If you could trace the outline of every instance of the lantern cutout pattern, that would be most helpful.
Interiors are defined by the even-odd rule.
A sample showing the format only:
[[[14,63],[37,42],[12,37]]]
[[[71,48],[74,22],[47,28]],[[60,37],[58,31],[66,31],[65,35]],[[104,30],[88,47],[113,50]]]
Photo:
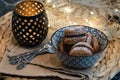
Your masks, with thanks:
[[[48,20],[45,10],[44,5],[43,7],[42,3],[35,1],[25,1],[18,3],[15,7],[13,12],[12,21],[12,30],[15,37],[19,44],[20,43],[22,45],[30,47],[35,46],[39,44],[46,38],[48,31]]]

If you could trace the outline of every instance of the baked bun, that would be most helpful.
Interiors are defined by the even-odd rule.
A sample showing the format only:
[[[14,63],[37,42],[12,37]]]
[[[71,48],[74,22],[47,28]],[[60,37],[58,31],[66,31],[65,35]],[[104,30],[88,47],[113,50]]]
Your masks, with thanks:
[[[75,56],[88,56],[92,55],[97,52],[99,51],[99,46],[98,39],[91,34],[92,33],[87,33],[84,27],[80,26],[77,26],[67,29],[64,30],[64,36],[62,41],[60,41],[58,47],[59,45],[59,49],[61,53],[64,53]]]
[[[84,27],[72,27],[74,28],[66,29],[64,31],[64,40],[63,38],[64,42],[64,43],[69,44],[74,44],[78,42],[85,42],[86,40],[86,31]]]
[[[100,48],[99,47],[98,39],[95,37],[93,37],[93,46],[92,44],[94,51],[94,53],[98,52]]]
[[[66,37],[70,37],[68,36],[72,37],[81,35],[86,33],[86,31],[84,27],[82,26],[77,26],[67,29],[64,30],[64,36]]]
[[[61,53],[64,53],[63,42],[64,41],[60,41],[58,44],[58,48]]]
[[[78,43],[79,42],[85,42],[87,37],[86,35],[86,31],[84,27],[79,27],[77,26],[72,28],[66,29],[64,31],[64,36],[63,40],[64,48],[67,54],[68,52],[69,54],[69,52],[74,44]]]
[[[81,35],[77,37],[65,37],[64,39],[64,43],[69,44],[74,44],[78,42],[85,42],[87,37],[86,35],[82,36]]]
[[[91,45],[85,42],[78,42],[78,43],[74,45],[70,51],[70,53],[68,54],[75,56],[88,56],[92,55],[93,51],[93,49]]]
[[[89,33],[87,33],[87,41],[86,42],[91,45],[93,44],[93,35]]]
[[[94,51],[93,53],[95,53],[99,51],[99,46],[98,39],[91,34],[89,33],[87,33],[87,43],[91,45],[93,47]]]

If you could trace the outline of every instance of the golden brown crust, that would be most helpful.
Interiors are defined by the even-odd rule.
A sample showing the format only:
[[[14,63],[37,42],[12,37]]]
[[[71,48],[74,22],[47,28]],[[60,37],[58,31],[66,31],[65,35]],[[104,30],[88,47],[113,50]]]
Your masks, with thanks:
[[[93,36],[93,35],[89,33],[87,33],[87,41],[86,42],[91,45],[92,45],[92,42],[93,38],[92,40]]]
[[[77,26],[67,29],[64,30],[64,34],[63,43],[64,49],[66,53],[70,53],[69,52],[74,44],[78,43],[79,42],[85,42],[86,40],[86,32],[84,27],[80,26]]]
[[[98,39],[91,34],[89,33],[87,33],[87,43],[91,45],[92,46],[94,50],[93,53],[95,53],[99,51],[99,46]]]
[[[58,46],[60,53],[64,53],[63,42],[64,41],[60,41],[59,45]]]
[[[82,37],[76,37],[68,38],[64,38],[63,40],[65,44],[75,44],[79,42],[85,42],[86,40],[86,36]]]
[[[86,32],[85,28],[80,26],[81,27],[77,26],[69,29],[65,29],[64,32],[64,37],[68,36],[69,35],[76,35],[85,34]]]
[[[93,48],[90,46],[92,45],[90,45],[85,42],[80,42],[76,44],[72,47],[72,48],[69,54],[75,56],[88,56],[92,55],[93,51],[92,53]]]
[[[92,51],[86,47],[76,47],[72,49],[69,54],[75,56],[88,56],[92,55]]]
[[[98,52],[99,50],[99,46],[98,39],[95,37],[93,37],[93,45],[94,53]]]
[[[64,53],[75,56],[89,56],[97,52],[98,52],[99,48],[99,44],[97,38],[95,37],[90,33],[88,33],[86,32],[84,27],[77,26],[69,29],[64,30],[64,37],[62,41],[60,42],[59,47],[61,53]]]
[[[69,53],[71,49],[74,44],[67,44],[63,43],[64,52],[67,54],[69,54]]]
[[[94,51],[93,47],[89,44],[85,42],[79,42],[75,44],[72,48],[79,47],[85,47],[89,48],[93,53]]]

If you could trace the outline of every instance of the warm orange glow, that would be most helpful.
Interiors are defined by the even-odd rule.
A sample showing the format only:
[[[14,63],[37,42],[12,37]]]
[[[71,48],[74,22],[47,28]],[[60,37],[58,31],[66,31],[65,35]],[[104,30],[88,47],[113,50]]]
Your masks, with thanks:
[[[31,0],[26,0],[26,1],[19,3],[21,4],[16,5],[15,10],[18,14],[25,16],[33,16],[38,14],[42,12],[44,8],[42,4],[38,2]]]

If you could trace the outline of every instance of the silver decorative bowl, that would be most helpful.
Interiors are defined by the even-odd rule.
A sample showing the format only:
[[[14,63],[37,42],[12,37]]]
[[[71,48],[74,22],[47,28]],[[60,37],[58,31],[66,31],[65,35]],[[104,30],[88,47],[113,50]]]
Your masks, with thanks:
[[[64,27],[56,31],[53,35],[51,39],[52,44],[56,50],[57,52],[57,54],[62,64],[69,67],[74,68],[87,68],[93,66],[99,59],[102,53],[107,46],[108,44],[108,40],[104,33],[94,28],[86,26],[84,26],[87,32],[91,33],[92,35],[93,33],[93,37],[94,36],[98,39],[99,43],[100,50],[98,52],[91,56],[72,56],[67,53],[60,53],[58,46],[59,40],[60,42],[63,38],[64,34],[64,30],[75,26],[76,25],[74,25],[70,26]]]

